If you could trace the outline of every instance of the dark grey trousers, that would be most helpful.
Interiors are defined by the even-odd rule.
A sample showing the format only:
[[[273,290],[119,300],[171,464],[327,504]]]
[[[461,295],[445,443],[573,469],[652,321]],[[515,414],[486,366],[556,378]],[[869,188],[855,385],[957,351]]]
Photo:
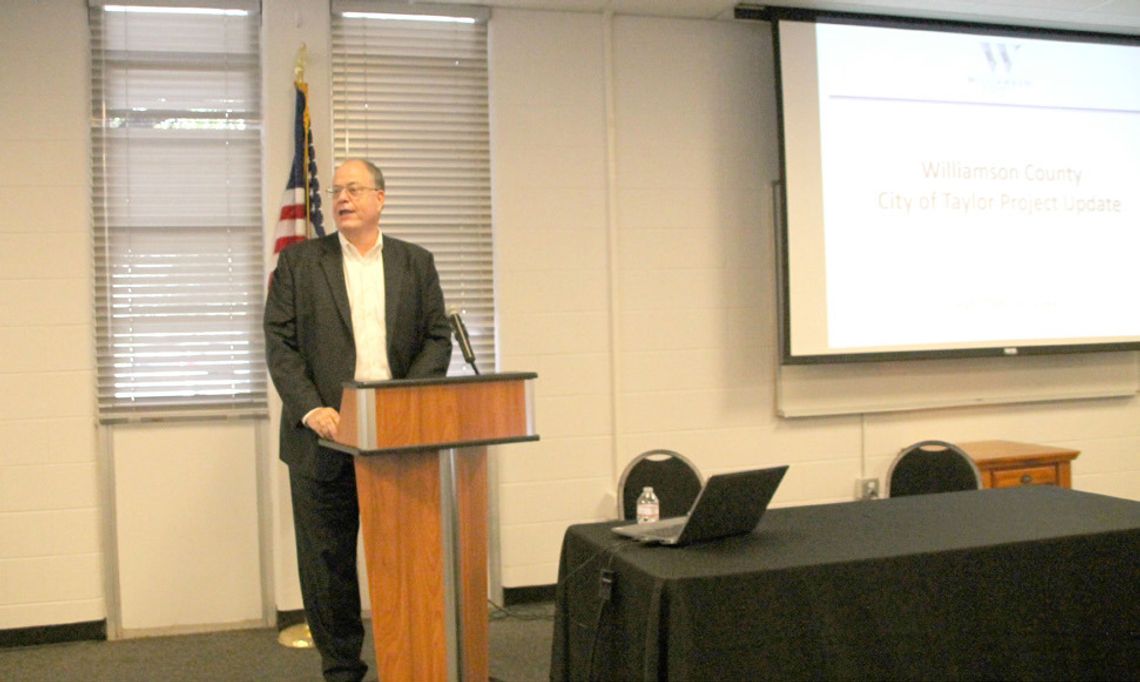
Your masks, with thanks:
[[[311,479],[290,470],[290,482],[300,580],[305,614],[315,644],[321,655],[324,677],[329,682],[360,682],[368,668],[361,657],[364,632],[361,616],[361,602],[356,564],[359,515],[354,466],[350,457],[328,453],[332,456],[344,456],[344,462],[335,478],[329,481]]]

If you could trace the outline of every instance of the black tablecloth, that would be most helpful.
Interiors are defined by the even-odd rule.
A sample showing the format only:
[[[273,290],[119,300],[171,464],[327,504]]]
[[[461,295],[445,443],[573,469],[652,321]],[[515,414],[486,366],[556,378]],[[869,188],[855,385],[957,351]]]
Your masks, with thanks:
[[[1140,503],[1046,486],[1032,486],[770,510],[753,534],[684,548],[639,545],[611,534],[612,523],[571,526],[563,540],[551,674],[554,680],[937,679],[1138,679],[1140,668]],[[602,600],[602,570],[614,572],[608,599]]]

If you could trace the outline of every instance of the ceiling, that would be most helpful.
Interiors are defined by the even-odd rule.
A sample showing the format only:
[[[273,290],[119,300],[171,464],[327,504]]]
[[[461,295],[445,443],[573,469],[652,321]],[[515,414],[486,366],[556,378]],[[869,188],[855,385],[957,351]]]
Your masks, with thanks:
[[[952,19],[989,23],[1000,23],[1140,34],[1140,0],[813,0],[783,0],[768,3],[757,0],[743,4],[738,0],[482,0],[479,4],[501,7],[579,12],[601,12],[609,10],[616,14],[714,19],[732,19],[734,7],[738,4],[757,6],[767,5]],[[473,0],[441,0],[449,4],[471,4]]]

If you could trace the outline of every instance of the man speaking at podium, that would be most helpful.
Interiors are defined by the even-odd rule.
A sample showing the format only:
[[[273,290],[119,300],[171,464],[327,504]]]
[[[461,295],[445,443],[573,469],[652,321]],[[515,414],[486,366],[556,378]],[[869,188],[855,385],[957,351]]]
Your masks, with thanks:
[[[268,369],[283,403],[280,436],[280,458],[288,464],[300,578],[305,614],[315,643],[321,655],[325,680],[361,681],[367,668],[361,657],[364,633],[356,565],[356,552],[359,521],[354,465],[350,455],[318,446],[318,438],[333,439],[337,431],[343,383],[446,375],[451,353],[450,328],[433,256],[421,247],[381,234],[379,221],[385,198],[383,173],[373,163],[360,159],[348,159],[336,170],[330,192],[338,233],[296,244],[281,252],[269,290],[264,319]]]

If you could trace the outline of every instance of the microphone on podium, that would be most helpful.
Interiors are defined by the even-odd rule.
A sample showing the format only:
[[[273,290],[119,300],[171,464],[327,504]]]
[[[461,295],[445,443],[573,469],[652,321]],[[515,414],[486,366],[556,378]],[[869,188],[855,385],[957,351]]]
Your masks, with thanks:
[[[480,373],[475,363],[475,355],[472,347],[467,329],[462,319],[460,308],[452,306],[448,308],[447,316],[456,340],[463,355],[465,362],[471,366],[475,374],[479,375]]]

